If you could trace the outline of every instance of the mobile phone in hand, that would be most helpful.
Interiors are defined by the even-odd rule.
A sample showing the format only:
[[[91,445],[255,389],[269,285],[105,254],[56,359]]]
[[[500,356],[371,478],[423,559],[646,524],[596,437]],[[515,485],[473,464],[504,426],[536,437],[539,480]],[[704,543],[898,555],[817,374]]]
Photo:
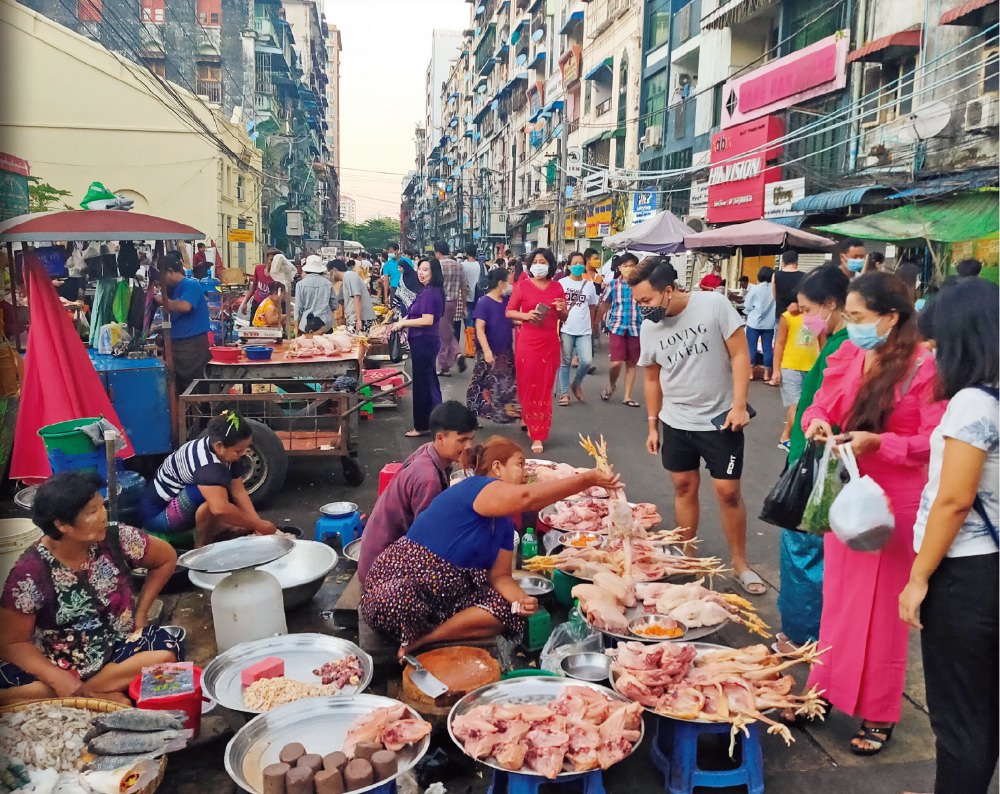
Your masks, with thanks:
[[[711,420],[711,422],[716,429],[722,431],[728,415],[731,409],[727,409]],[[756,416],[756,412],[751,405],[747,404],[746,409],[750,418],[752,419]]]

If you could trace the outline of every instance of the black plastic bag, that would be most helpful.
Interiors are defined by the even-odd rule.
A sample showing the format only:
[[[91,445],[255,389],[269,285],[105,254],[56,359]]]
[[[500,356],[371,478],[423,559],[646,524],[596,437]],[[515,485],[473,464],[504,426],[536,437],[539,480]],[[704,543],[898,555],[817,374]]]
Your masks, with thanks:
[[[815,483],[817,464],[817,447],[815,442],[811,440],[806,443],[803,454],[795,464],[786,466],[777,482],[765,499],[759,519],[781,528],[797,530],[802,519],[805,508]]]
[[[389,358],[391,363],[398,363],[402,361],[404,356],[403,350],[402,335],[401,331],[392,331],[389,337],[388,344]]]

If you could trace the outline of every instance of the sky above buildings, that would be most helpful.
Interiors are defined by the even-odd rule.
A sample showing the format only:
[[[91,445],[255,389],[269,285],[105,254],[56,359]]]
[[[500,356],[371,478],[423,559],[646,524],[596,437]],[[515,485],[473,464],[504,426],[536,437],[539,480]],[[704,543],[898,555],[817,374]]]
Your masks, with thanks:
[[[465,29],[469,20],[469,5],[462,0],[325,0],[326,18],[340,29],[343,49],[341,60],[341,192],[357,200],[357,222],[381,215],[398,218],[402,176],[414,167],[414,129],[425,116],[425,72],[431,56],[432,30],[437,29]]]

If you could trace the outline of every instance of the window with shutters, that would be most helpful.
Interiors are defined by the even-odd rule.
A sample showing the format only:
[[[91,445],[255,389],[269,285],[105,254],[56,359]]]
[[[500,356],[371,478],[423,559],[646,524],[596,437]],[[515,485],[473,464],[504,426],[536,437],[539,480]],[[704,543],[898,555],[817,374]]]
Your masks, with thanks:
[[[210,27],[221,25],[221,0],[198,0],[197,5],[197,10],[198,20],[200,25]]]
[[[165,0],[140,0],[140,16],[142,23],[163,24],[165,21]]]
[[[912,112],[916,56],[912,55],[907,57],[875,64],[867,64],[863,75],[862,126],[868,128],[887,123]]]

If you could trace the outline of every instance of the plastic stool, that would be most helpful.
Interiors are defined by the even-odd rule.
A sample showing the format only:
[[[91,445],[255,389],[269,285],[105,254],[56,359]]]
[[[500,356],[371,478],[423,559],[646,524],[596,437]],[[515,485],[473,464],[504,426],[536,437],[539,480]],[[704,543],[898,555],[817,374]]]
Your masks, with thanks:
[[[345,516],[336,517],[324,515],[319,518],[315,525],[314,536],[316,541],[324,542],[331,535],[339,536],[342,550],[349,543],[359,538],[362,533],[361,517],[358,511]]]
[[[359,410],[359,415],[367,420],[374,418],[374,405],[371,400],[372,394],[372,387],[367,385],[358,389],[359,396],[366,398]]]
[[[379,484],[378,495],[380,496],[388,486],[392,480],[401,470],[404,465],[400,462],[391,462],[384,465],[379,474]]]
[[[762,753],[760,743],[760,726],[756,723],[748,724],[749,738],[740,732],[737,738],[737,747],[741,763],[733,769],[714,771],[705,770],[698,766],[698,738],[705,734],[730,734],[730,724],[712,723],[691,723],[658,716],[651,754],[653,762],[664,775],[666,791],[670,794],[689,794],[695,787],[722,788],[734,786],[746,786],[748,794],[763,794],[764,788]]]
[[[578,794],[605,794],[601,770],[597,769],[583,774],[563,777],[553,781],[539,776],[494,770],[492,782],[487,794],[537,794],[542,785],[551,786],[557,786],[564,789],[572,788]]]

